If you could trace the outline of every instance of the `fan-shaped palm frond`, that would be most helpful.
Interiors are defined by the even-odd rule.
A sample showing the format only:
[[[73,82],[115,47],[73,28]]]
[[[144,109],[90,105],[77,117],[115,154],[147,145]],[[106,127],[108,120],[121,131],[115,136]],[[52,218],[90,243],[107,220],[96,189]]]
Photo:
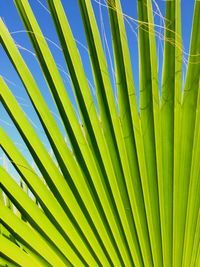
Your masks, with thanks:
[[[81,124],[67,92],[60,73],[43,34],[28,1],[24,0],[16,0],[15,4],[34,48],[35,53],[55,103],[69,140],[67,145],[62,132],[56,122],[39,87],[2,19],[0,21],[0,42],[20,78],[38,116],[55,157],[52,158],[27,116],[4,80],[0,77],[0,100],[26,145],[39,171],[35,170],[3,128],[0,128],[0,146],[22,179],[20,185],[4,166],[0,166],[0,185],[1,189],[0,214],[1,225],[0,246],[0,266],[78,266],[115,266],[196,267],[200,266],[200,215],[199,211],[200,203],[200,110],[200,63],[200,2],[195,0],[190,50],[185,81],[182,82],[183,53],[181,37],[181,8],[180,1],[166,1],[166,17],[164,29],[164,48],[161,89],[160,93],[154,14],[151,0],[137,1],[138,15],[138,38],[140,93],[140,104],[138,108],[129,47],[120,0],[107,0],[107,4],[111,29],[117,93],[117,104],[115,98],[107,60],[92,5],[91,0],[78,0],[88,46],[89,54],[95,86],[97,106],[94,101],[81,58],[61,1],[47,1],[66,63],[72,84],[81,119]]]

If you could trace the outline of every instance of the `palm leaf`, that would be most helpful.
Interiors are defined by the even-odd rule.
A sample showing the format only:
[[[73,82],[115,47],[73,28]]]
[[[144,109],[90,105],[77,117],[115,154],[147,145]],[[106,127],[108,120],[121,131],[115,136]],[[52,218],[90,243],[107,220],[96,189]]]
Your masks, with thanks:
[[[137,105],[137,90],[135,86],[124,16],[120,0],[107,0],[106,5],[109,15],[117,97],[116,102],[108,64],[93,6],[91,0],[82,0],[78,1],[88,47],[89,57],[96,91],[97,105],[94,101],[87,78],[87,74],[61,1],[47,1],[63,53],[78,108],[79,118],[71,101],[54,58],[28,1],[24,0],[16,0],[15,4],[33,47],[40,66],[64,127],[64,133],[60,130],[36,81],[2,19],[0,19],[0,42],[23,84],[42,126],[55,158],[51,156],[6,82],[0,76],[0,100],[27,147],[39,172],[34,169],[5,130],[0,128],[0,146],[20,177],[21,186],[5,166],[0,166],[0,220],[1,224],[0,241],[0,266],[159,266],[172,266],[176,267],[200,266],[200,217],[199,212],[200,202],[199,163],[200,151],[199,138],[200,128],[199,97],[200,73],[200,37],[198,33],[199,25],[200,2],[196,0],[194,8],[193,25],[186,77],[182,86],[182,75],[183,55],[181,31],[181,8],[179,0],[166,2],[166,22],[164,28],[164,49],[161,90],[159,84],[157,45],[157,34],[154,21],[154,0],[137,1],[138,15],[138,37],[140,106]],[[64,134],[69,138],[69,144],[66,143]]]

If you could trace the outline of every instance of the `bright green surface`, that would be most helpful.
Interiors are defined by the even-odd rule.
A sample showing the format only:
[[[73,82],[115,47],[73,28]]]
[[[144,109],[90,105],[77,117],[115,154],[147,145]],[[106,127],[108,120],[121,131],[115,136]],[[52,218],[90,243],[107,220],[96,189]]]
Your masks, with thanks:
[[[111,79],[98,27],[92,5],[90,0],[78,0],[86,36],[97,98],[99,113],[97,113],[80,55],[69,24],[60,0],[56,1],[47,1],[71,79],[81,119],[81,125],[69,97],[56,63],[30,6],[27,0],[16,0],[15,3],[33,46],[37,58],[59,113],[70,142],[70,148],[66,143],[62,134],[33,76],[1,18],[0,23],[0,42],[20,78],[41,122],[58,163],[52,159],[25,113],[1,76],[0,81],[0,100],[23,139],[41,173],[42,177],[34,170],[6,132],[0,127],[0,145],[25,184],[22,188],[7,170],[0,166],[0,218],[1,222],[0,241],[0,265],[5,266],[82,266],[113,266],[198,267],[200,263],[200,163],[200,114],[199,110],[200,98],[200,33],[200,1],[195,1],[190,53],[185,82],[182,86],[182,54],[180,1],[166,1],[166,25],[164,31],[164,56],[162,72],[161,95],[159,89],[158,59],[152,0],[137,1],[138,15],[138,38],[140,97],[140,108],[138,109],[128,43],[120,0],[107,1],[112,38],[118,107],[113,92]]]

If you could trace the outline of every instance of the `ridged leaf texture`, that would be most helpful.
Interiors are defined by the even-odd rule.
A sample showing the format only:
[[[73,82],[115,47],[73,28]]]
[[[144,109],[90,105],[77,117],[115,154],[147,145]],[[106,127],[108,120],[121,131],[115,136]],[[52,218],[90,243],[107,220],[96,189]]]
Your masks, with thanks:
[[[161,75],[158,70],[159,58],[157,51],[157,31],[154,20],[154,0],[137,0],[138,24],[138,52],[138,62],[138,73],[133,73],[129,39],[125,25],[125,19],[120,0],[108,0],[103,4],[107,9],[110,22],[115,79],[113,83],[109,66],[110,62],[105,52],[104,45],[91,0],[78,0],[82,20],[84,27],[96,95],[96,102],[88,82],[87,71],[84,66],[61,0],[47,0],[49,11],[54,24],[71,81],[80,117],[78,116],[46,39],[27,0],[15,0],[15,4],[33,47],[34,51],[64,127],[69,143],[67,143],[63,134],[50,110],[40,87],[27,65],[2,19],[0,21],[0,43],[18,75],[42,125],[43,129],[51,147],[54,158],[50,154],[17,99],[4,79],[0,76],[0,100],[28,149],[39,172],[33,167],[3,127],[0,128],[0,147],[20,176],[20,184],[4,165],[0,166],[0,266],[53,266],[57,267],[72,266],[79,267],[83,266],[148,267],[196,267],[200,266],[200,117],[200,1],[195,0],[189,54],[185,80],[182,79],[183,71],[183,59],[181,9],[181,0],[166,1],[166,10],[163,41],[164,48]],[[139,74],[139,102],[134,77]],[[114,91],[114,86],[117,92],[117,100]]]

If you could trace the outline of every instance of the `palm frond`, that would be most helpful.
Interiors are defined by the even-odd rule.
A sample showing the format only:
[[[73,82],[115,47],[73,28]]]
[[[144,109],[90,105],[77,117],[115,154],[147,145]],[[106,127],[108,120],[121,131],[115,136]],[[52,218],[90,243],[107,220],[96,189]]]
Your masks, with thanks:
[[[0,43],[18,75],[39,119],[52,151],[52,158],[19,102],[2,77],[0,77],[0,101],[23,140],[38,170],[34,169],[4,128],[0,128],[0,147],[20,177],[21,185],[5,166],[0,166],[0,266],[92,266],[117,266],[195,267],[200,265],[200,196],[200,169],[199,165],[200,151],[200,114],[199,110],[200,96],[200,36],[198,32],[200,25],[200,1],[195,1],[190,49],[185,82],[182,80],[183,52],[181,30],[181,1],[166,1],[166,21],[164,27],[164,49],[161,88],[159,82],[158,62],[156,32],[154,20],[154,0],[137,1],[138,17],[139,91],[140,103],[139,108],[137,102],[137,89],[135,85],[124,15],[120,0],[107,0],[105,5],[109,15],[117,95],[116,102],[106,54],[104,50],[99,27],[91,0],[78,0],[80,11],[85,32],[97,100],[95,104],[87,77],[87,71],[84,67],[74,36],[61,1],[47,0],[49,9],[61,47],[72,85],[80,118],[74,108],[58,67],[29,2],[25,0],[14,0],[15,4],[28,35],[47,85],[55,104],[65,132],[61,131],[35,78],[28,67],[4,22],[0,18]],[[70,143],[66,143],[65,134]]]

